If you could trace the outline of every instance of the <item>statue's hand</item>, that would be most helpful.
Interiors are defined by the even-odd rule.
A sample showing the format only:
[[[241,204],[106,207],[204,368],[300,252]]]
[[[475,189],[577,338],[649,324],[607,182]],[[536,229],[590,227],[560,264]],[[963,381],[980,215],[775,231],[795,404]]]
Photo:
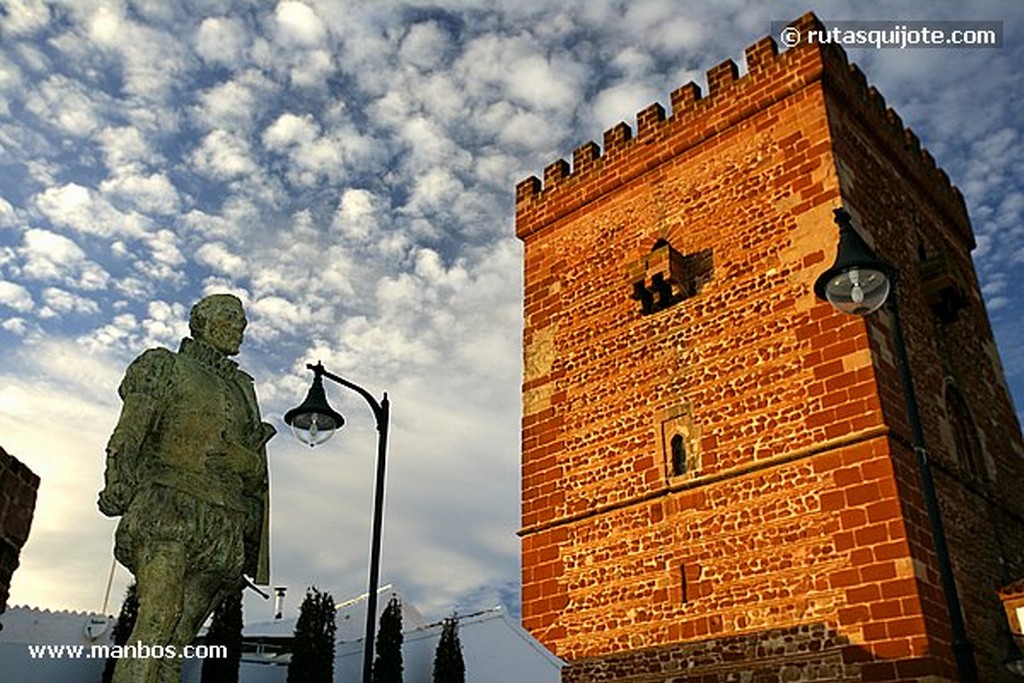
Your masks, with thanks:
[[[258,455],[253,451],[225,438],[218,448],[207,454],[206,466],[220,472],[228,472],[233,474],[246,475],[251,474],[254,469],[258,469],[260,460]]]
[[[109,517],[122,516],[127,509],[132,497],[130,488],[119,483],[115,482],[110,482],[106,486],[99,494],[97,505],[101,513]]]
[[[254,433],[254,437],[252,443],[252,448],[257,451],[265,447],[270,440],[277,432],[276,428],[272,425],[263,421],[260,425],[258,430]]]
[[[124,440],[116,434],[108,443],[105,476],[105,487],[99,494],[97,505],[102,514],[112,517],[122,515],[127,509],[132,499],[134,493],[133,478],[127,469]]]

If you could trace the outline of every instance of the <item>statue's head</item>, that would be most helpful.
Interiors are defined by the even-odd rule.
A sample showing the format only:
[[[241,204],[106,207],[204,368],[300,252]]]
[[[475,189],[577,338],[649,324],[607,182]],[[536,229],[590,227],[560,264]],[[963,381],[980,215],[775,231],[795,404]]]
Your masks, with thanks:
[[[236,296],[229,294],[216,294],[205,297],[193,306],[191,310],[189,324],[191,334],[194,339],[205,342],[226,355],[230,356],[238,354],[247,322],[241,302]]]

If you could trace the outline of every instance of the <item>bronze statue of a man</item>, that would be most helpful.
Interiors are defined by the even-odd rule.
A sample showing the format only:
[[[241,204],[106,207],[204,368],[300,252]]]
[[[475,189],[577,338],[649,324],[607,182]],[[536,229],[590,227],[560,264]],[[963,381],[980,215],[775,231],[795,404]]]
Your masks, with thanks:
[[[265,446],[276,430],[261,420],[251,378],[228,357],[238,354],[247,322],[240,299],[230,294],[214,294],[195,304],[189,320],[191,337],[183,340],[178,353],[162,348],[149,349],[130,364],[118,391],[124,407],[107,447],[105,485],[97,503],[104,516],[122,516],[116,532],[115,557],[135,574],[139,601],[138,619],[127,645],[160,646],[165,653],[170,645],[180,657],[217,604],[228,594],[242,590],[246,573],[258,584],[268,584],[269,556],[268,550],[269,488]],[[114,683],[178,683],[183,660],[175,658],[131,658],[118,661]]]

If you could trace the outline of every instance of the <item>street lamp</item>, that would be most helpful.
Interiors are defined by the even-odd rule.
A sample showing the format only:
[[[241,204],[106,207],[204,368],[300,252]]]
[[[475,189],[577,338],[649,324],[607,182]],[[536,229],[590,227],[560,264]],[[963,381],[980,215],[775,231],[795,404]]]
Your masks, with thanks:
[[[303,403],[285,413],[284,419],[298,439],[312,447],[324,443],[344,424],[344,418],[330,407],[327,401],[322,381],[324,377],[356,392],[368,403],[374,416],[378,433],[378,441],[371,549],[362,681],[367,683],[371,682],[379,575],[386,453],[390,403],[386,393],[379,401],[363,388],[341,377],[331,373],[318,361],[317,365],[307,364],[307,368],[314,372],[313,383]]]
[[[841,230],[835,263],[817,278],[813,289],[819,299],[826,300],[842,312],[864,316],[885,305],[892,317],[895,354],[904,395],[913,448],[917,456],[926,508],[950,620],[953,650],[960,681],[964,683],[976,683],[978,679],[973,653],[973,647],[967,635],[960,604],[922,427],[916,395],[914,390],[896,297],[889,295],[897,280],[897,271],[892,265],[878,259],[853,227],[850,215],[842,208],[834,209],[834,220]]]

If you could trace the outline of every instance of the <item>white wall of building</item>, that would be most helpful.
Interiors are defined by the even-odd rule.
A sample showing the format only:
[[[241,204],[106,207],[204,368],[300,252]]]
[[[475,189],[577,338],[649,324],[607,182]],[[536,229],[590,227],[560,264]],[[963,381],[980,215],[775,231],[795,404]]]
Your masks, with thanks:
[[[61,611],[55,612],[33,608],[10,606],[0,617],[0,680],[33,683],[99,683],[106,660],[90,650],[93,645],[109,645],[114,619],[103,615]]]

